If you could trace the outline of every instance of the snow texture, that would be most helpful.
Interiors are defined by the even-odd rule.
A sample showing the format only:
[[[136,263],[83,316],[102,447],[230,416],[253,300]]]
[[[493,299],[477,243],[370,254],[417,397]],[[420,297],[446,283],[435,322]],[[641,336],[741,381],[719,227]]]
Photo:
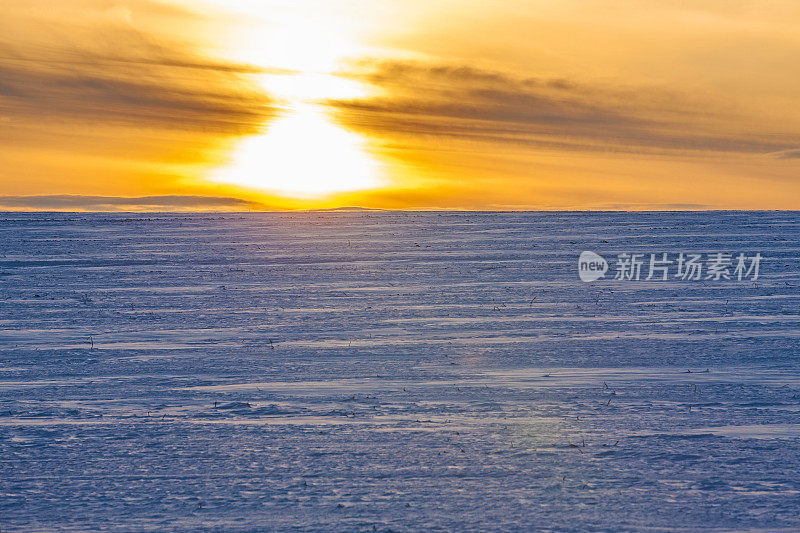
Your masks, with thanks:
[[[333,211],[329,212],[165,215],[4,213],[0,221],[0,531],[104,530],[331,531],[551,531],[800,530],[800,214],[791,212],[645,213],[506,213]],[[764,257],[759,280],[641,281],[579,281],[576,258],[586,249],[611,260],[621,253],[761,253]]]

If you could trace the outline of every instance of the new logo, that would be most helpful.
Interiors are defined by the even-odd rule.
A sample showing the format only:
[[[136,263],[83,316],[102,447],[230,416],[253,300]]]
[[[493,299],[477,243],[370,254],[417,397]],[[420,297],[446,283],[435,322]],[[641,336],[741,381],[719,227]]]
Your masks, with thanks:
[[[590,251],[584,251],[579,255],[578,270],[580,278],[583,282],[591,282],[603,278],[608,269],[608,264],[602,256]]]

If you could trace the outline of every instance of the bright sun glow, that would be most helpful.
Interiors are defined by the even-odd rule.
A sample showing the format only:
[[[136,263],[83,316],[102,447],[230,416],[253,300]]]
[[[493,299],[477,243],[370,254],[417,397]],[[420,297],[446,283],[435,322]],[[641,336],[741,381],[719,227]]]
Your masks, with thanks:
[[[242,186],[265,190],[285,195],[302,197],[317,196],[333,193],[373,188],[380,185],[378,164],[365,149],[363,139],[332,122],[321,108],[312,104],[297,105],[285,115],[272,122],[264,134],[247,138],[238,147],[231,163],[216,176],[216,180]]]
[[[322,73],[309,72],[289,75],[281,74],[269,74],[260,76],[259,81],[263,88],[272,96],[280,99],[291,105],[300,102],[310,102],[327,99],[349,99],[362,98],[368,96],[363,84],[334,75]]]
[[[333,24],[334,18],[322,17],[315,21],[308,10],[295,12],[292,3],[286,3],[255,31],[236,36],[236,44],[232,54],[237,60],[287,72],[259,75],[259,81],[283,112],[278,118],[266,125],[264,133],[243,139],[235,148],[228,164],[214,173],[211,180],[297,197],[318,197],[334,193],[375,188],[383,184],[381,166],[368,151],[366,139],[336,124],[325,110],[323,101],[327,99],[363,98],[368,95],[362,84],[332,74],[342,60],[355,54],[357,50],[349,38],[347,27]],[[239,0],[245,7],[251,4],[243,0]]]

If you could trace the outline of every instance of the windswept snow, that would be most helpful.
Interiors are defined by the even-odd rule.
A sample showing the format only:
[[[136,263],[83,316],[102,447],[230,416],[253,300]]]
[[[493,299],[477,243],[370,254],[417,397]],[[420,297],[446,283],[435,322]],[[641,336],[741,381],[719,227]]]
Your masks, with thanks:
[[[4,213],[0,223],[0,531],[69,530],[382,531],[557,530],[800,530],[800,213],[503,213],[330,211],[298,213],[164,215]],[[759,252],[765,257],[758,281],[579,281],[576,258],[586,249],[612,259],[620,252]]]

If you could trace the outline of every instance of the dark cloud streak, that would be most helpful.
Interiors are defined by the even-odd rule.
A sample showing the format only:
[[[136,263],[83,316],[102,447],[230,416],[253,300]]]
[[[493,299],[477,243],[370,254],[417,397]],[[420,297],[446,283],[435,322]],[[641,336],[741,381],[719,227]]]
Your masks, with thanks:
[[[800,149],[795,149],[793,150],[788,150],[776,153],[775,156],[780,159],[800,159]]]
[[[233,92],[230,87],[219,86],[188,85],[159,76],[152,70],[127,69],[114,71],[97,65],[79,69],[59,65],[51,67],[23,68],[7,63],[0,65],[0,113],[15,119],[46,121],[56,118],[103,123],[125,123],[137,126],[153,126],[165,128],[212,128],[228,130],[248,129],[259,125],[270,112],[268,100],[262,95]]]
[[[198,54],[192,44],[151,29],[166,27],[170,21],[177,25],[198,16],[191,12],[153,1],[113,2],[102,0],[80,0],[51,7],[38,0],[27,3],[12,4],[5,20],[0,20],[0,114],[15,123],[69,122],[177,129],[209,130],[237,134],[255,131],[272,114],[271,101],[252,80],[251,75],[276,72],[252,66],[211,59]],[[114,9],[129,9],[140,18],[150,17],[147,31],[113,14]],[[159,17],[159,24],[152,24],[152,17]]]
[[[745,130],[730,129],[739,117],[697,97],[649,88],[638,89],[591,86],[571,80],[510,75],[469,66],[437,65],[391,61],[360,61],[348,75],[381,88],[386,96],[373,99],[343,100],[329,102],[351,126],[385,134],[433,135],[457,138],[565,149],[638,152],[705,151],[752,153],[767,153],[795,147],[800,139],[763,137]]]

